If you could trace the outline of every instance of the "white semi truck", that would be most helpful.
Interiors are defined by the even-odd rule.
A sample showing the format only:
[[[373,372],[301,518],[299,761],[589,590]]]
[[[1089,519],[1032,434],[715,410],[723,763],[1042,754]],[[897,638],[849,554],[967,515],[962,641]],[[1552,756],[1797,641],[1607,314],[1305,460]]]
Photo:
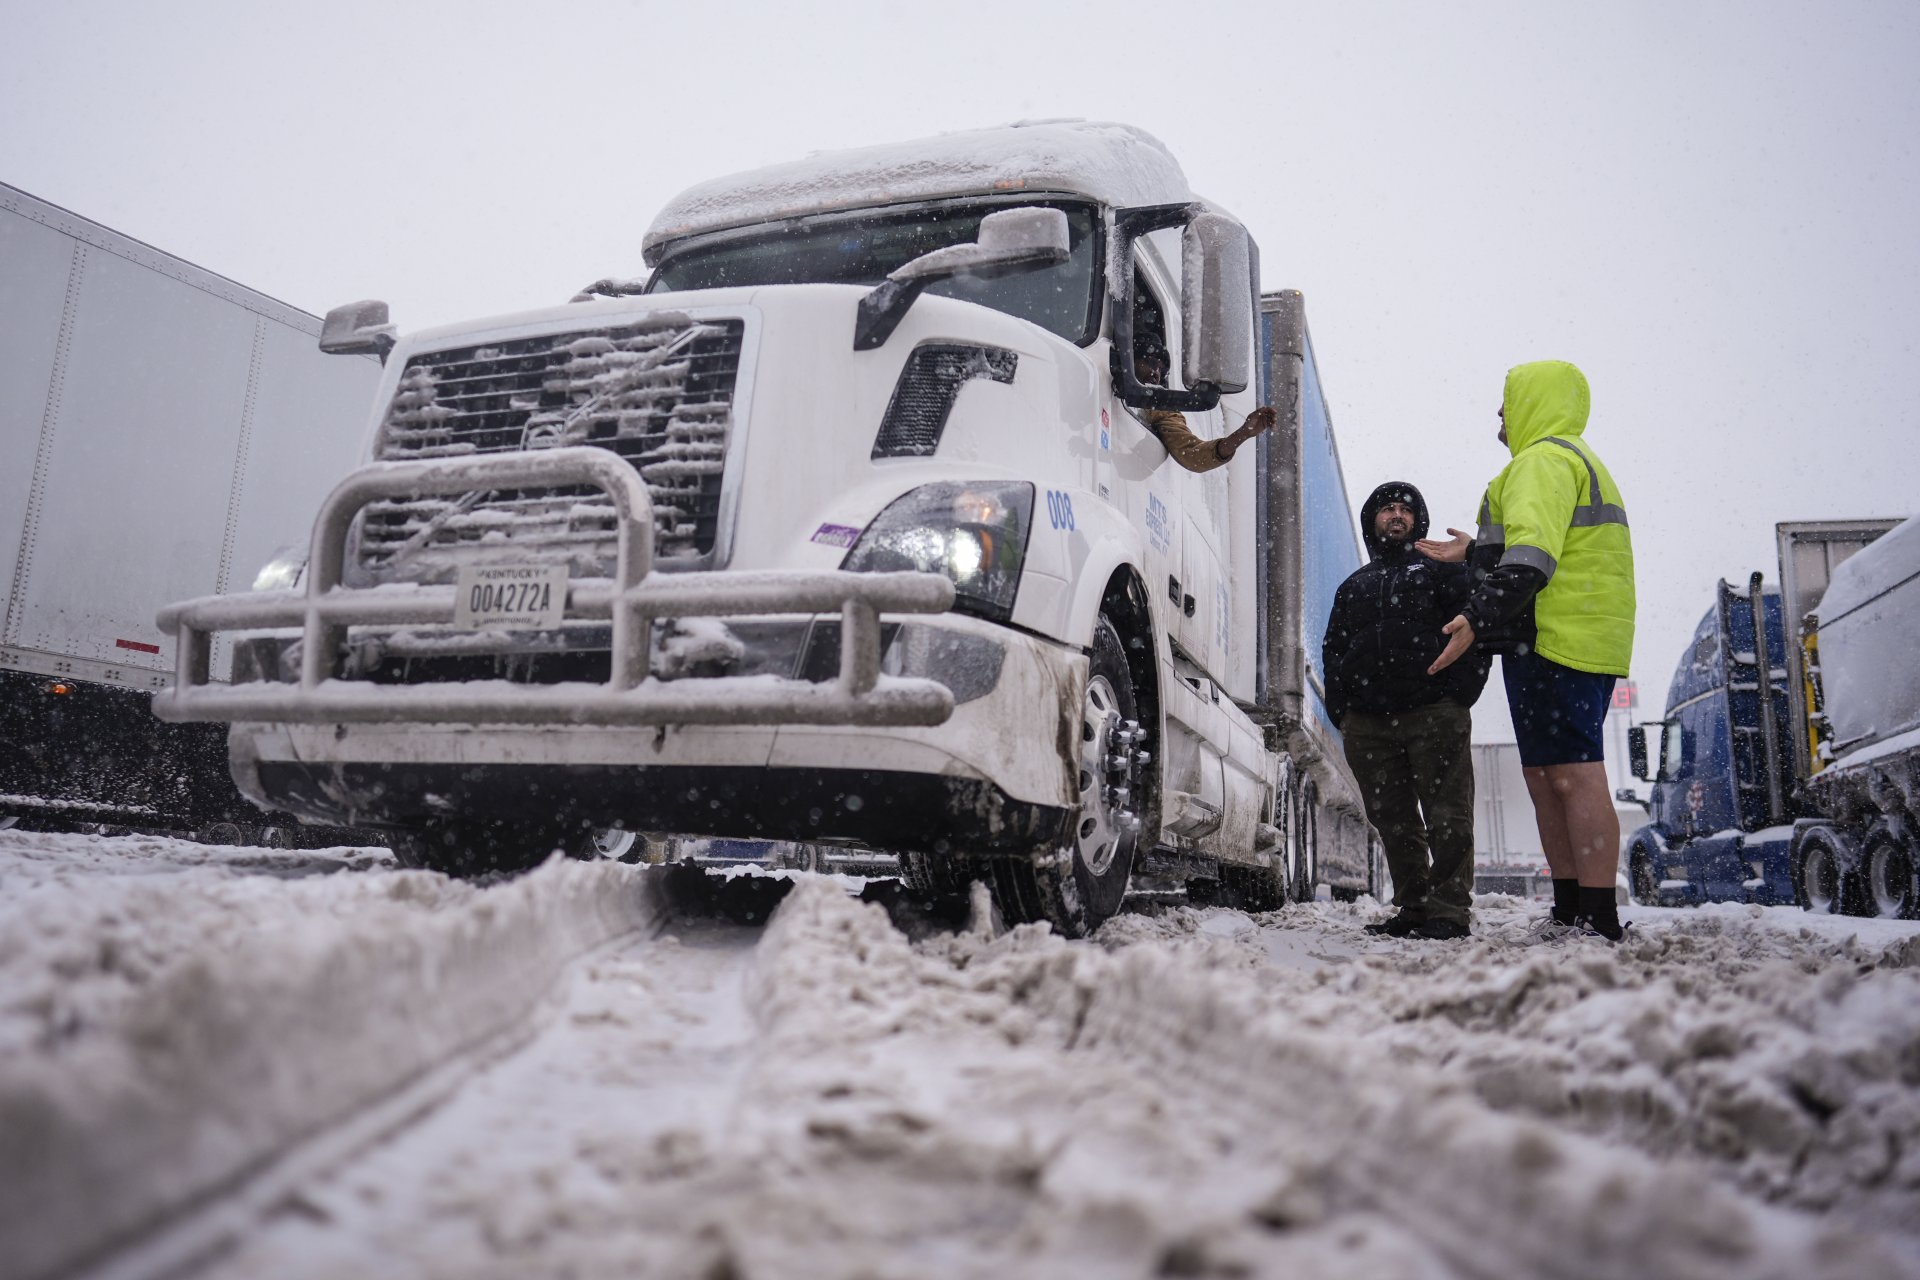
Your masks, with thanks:
[[[321,346],[387,361],[367,432],[367,459],[322,504],[299,588],[185,601],[159,615],[177,645],[178,682],[156,702],[163,717],[232,721],[233,773],[247,795],[316,820],[390,827],[408,860],[456,873],[520,867],[613,828],[858,844],[900,852],[909,882],[933,892],[987,879],[1005,914],[1081,934],[1117,910],[1135,872],[1216,881],[1254,906],[1374,886],[1379,859],[1320,699],[1317,647],[1335,586],[1359,563],[1358,544],[1298,294],[1260,295],[1257,251],[1240,224],[1196,195],[1163,145],[1126,125],[1044,122],[838,153],[705,183],[673,200],[645,234],[646,279],[598,281],[565,306],[396,336],[381,303],[352,304],[329,315]],[[1281,424],[1225,468],[1183,471],[1143,422],[1148,408],[1178,408],[1201,436],[1222,436],[1262,402],[1277,406]],[[1172,353],[1168,386],[1141,385],[1130,353],[1150,337]],[[240,631],[233,683],[208,680],[209,642]]]
[[[155,611],[172,599],[246,583],[280,546],[304,541],[314,507],[355,457],[362,441],[355,423],[381,372],[374,358],[330,360],[313,347],[320,319],[0,183],[0,584],[7,591],[0,623],[0,824],[89,822],[242,836],[280,825],[240,796],[229,779],[226,734],[213,725],[162,723],[149,712],[151,695],[172,681],[171,641],[154,625]],[[223,644],[210,654],[210,673],[225,678],[231,647]]]

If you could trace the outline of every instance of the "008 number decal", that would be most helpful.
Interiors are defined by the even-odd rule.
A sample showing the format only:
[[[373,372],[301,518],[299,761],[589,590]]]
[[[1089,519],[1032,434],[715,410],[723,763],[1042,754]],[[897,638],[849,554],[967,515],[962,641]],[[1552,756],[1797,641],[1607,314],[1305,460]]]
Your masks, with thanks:
[[[1050,523],[1054,529],[1075,530],[1076,525],[1070,496],[1066,492],[1047,490],[1046,498]]]

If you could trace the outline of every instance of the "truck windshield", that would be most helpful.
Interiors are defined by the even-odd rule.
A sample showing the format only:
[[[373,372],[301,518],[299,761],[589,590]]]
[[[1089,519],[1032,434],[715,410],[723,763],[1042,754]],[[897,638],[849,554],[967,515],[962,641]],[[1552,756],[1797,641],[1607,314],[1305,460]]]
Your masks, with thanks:
[[[1070,253],[1064,262],[1038,270],[990,279],[954,277],[929,285],[927,293],[973,302],[1030,321],[1080,346],[1097,336],[1099,318],[1097,213],[1092,205],[1073,201],[1017,199],[987,203],[928,205],[817,216],[765,228],[724,233],[690,242],[672,251],[648,282],[649,293],[754,285],[816,283],[876,285],[908,261],[939,248],[974,241],[982,218],[999,209],[1014,207],[1059,208],[1068,215]]]

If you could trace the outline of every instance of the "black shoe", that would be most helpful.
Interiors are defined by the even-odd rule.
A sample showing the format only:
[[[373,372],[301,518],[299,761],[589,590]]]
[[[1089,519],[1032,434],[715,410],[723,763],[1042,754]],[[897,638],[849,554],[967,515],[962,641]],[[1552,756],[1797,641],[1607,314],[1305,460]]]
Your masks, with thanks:
[[[1457,940],[1471,936],[1471,929],[1467,923],[1448,919],[1429,919],[1413,930],[1412,936],[1432,940]]]
[[[1406,937],[1415,933],[1422,925],[1422,921],[1402,913],[1398,913],[1390,917],[1371,923],[1363,927],[1363,932],[1374,935],[1383,935],[1391,937]]]

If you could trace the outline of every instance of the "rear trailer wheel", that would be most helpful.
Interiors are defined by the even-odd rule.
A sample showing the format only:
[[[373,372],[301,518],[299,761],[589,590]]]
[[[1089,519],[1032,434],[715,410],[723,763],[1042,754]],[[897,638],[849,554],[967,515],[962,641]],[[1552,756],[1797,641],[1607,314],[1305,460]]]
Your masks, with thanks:
[[[1108,615],[1100,615],[1091,648],[1088,683],[1083,700],[1076,771],[1078,802],[1065,842],[1025,856],[992,860],[995,894],[1003,916],[1011,923],[1045,920],[1066,937],[1084,937],[1121,908],[1140,837],[1151,753],[1144,749],[1150,733],[1138,723],[1138,707],[1123,641]]]
[[[789,846],[786,851],[775,860],[775,865],[783,868],[821,874],[828,870],[824,846],[808,843],[796,843]]]
[[[565,838],[543,829],[474,822],[443,822],[392,834],[392,849],[403,867],[436,871],[459,879],[493,874],[508,874],[531,870],[558,848],[567,848]]]
[[[1865,842],[1866,853],[1863,862],[1866,904],[1873,913],[1885,918],[1912,919],[1920,915],[1920,882],[1916,878],[1917,871],[1914,845],[1894,823],[1883,819],[1870,827]]]
[[[1793,877],[1798,901],[1805,910],[1820,914],[1836,914],[1842,910],[1845,895],[1846,877],[1840,834],[1830,827],[1814,827],[1803,833],[1794,856]]]

